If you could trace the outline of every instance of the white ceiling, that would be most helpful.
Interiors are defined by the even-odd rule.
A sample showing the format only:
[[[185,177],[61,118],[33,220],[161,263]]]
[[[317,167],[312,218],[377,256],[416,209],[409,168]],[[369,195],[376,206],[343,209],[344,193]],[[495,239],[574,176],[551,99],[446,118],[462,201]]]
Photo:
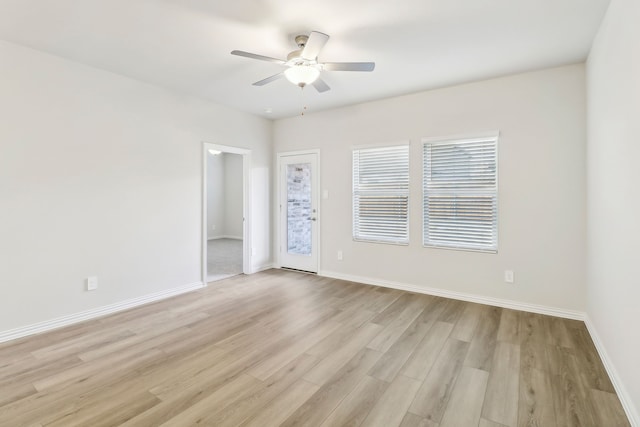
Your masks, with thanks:
[[[373,0],[0,0],[0,38],[96,67],[190,94],[272,119],[300,114],[303,105],[314,111],[512,73],[583,61],[610,0]],[[322,77],[333,89],[320,95],[311,86],[302,91],[284,79],[256,88],[251,83],[281,71],[280,65],[229,55],[234,48],[282,59],[296,47],[293,39],[296,34],[308,34],[312,29],[326,33],[332,36],[319,56],[320,62],[375,61],[376,69],[371,73],[322,71]]]

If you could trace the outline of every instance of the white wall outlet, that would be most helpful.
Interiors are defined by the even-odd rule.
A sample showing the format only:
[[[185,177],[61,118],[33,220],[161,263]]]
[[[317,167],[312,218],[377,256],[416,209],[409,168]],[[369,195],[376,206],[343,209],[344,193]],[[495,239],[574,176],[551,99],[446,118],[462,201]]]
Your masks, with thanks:
[[[328,199],[329,197],[329,190],[323,190],[322,193],[322,198],[324,199]]]
[[[514,272],[511,270],[505,270],[504,273],[504,281],[507,283],[514,283]]]
[[[216,227],[215,225],[211,225],[211,231],[215,231]]]
[[[337,252],[337,260],[342,261],[343,259],[343,252],[344,251],[340,250],[338,251]]]
[[[98,280],[97,276],[91,276],[86,279],[87,287],[87,289],[88,291],[95,290],[98,288]]]
[[[257,250],[254,246],[251,250],[251,254],[252,256],[256,256],[257,254]]]

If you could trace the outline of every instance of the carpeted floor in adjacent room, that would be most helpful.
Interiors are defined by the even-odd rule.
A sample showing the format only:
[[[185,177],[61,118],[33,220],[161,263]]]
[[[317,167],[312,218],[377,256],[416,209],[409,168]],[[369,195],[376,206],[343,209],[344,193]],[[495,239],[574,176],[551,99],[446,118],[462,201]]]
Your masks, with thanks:
[[[215,281],[219,280],[243,273],[242,263],[243,240],[223,238],[221,239],[208,240],[207,261],[207,282]]]

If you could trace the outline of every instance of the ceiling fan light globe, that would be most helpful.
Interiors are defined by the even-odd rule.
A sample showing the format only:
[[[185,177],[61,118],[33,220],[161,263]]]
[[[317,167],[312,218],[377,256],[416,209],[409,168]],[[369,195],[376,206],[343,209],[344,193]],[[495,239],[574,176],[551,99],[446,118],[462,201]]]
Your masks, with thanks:
[[[312,83],[318,78],[320,74],[320,70],[315,67],[307,65],[296,65],[289,68],[284,71],[285,77],[292,83],[298,86],[304,86]]]

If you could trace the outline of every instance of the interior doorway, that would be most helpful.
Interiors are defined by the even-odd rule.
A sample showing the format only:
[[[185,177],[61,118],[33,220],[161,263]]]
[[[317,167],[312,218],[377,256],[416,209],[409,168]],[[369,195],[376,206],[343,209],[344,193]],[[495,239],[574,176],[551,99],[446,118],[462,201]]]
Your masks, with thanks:
[[[208,283],[244,273],[249,273],[250,259],[249,227],[250,221],[248,214],[248,172],[250,168],[250,150],[214,144],[204,143],[203,158],[203,254],[202,258],[203,270],[203,282]]]

